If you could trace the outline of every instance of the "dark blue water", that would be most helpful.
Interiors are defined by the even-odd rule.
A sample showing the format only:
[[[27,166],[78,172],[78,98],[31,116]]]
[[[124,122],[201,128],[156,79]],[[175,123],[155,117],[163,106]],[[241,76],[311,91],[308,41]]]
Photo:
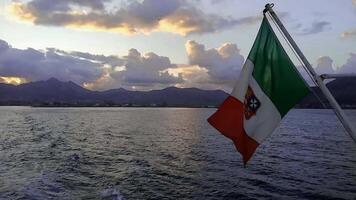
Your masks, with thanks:
[[[221,199],[356,199],[356,146],[345,133],[333,113],[328,110],[294,110],[289,113],[275,133],[259,148],[247,167],[243,168],[241,158],[230,141],[218,133],[206,123],[206,119],[215,109],[135,108],[48,108],[0,107],[0,199]],[[356,123],[356,111],[348,111],[352,121]]]

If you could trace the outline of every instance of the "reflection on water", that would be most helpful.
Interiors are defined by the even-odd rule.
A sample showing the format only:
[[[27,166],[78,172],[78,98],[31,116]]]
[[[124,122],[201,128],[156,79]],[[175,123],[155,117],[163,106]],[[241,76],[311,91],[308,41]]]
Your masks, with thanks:
[[[332,112],[328,110],[292,110],[276,131],[258,150],[245,169],[242,164],[241,158],[230,141],[218,133],[206,123],[206,119],[215,109],[149,108],[48,108],[0,107],[0,199],[164,199],[235,199],[239,198],[322,199],[338,198],[345,199],[356,199],[356,146],[345,134]],[[349,111],[352,121],[356,122],[356,111]]]

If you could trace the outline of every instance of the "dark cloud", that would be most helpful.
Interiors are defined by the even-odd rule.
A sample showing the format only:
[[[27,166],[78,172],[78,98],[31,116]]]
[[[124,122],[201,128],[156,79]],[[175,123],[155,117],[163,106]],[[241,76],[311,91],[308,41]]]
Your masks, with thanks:
[[[354,53],[350,53],[349,57],[345,64],[340,67],[337,71],[339,73],[356,73],[356,54]]]
[[[82,52],[69,52],[51,48],[41,51],[30,48],[22,50],[12,47],[4,41],[0,39],[0,82],[8,82],[12,80],[15,83],[19,82],[17,78],[25,79],[29,81],[43,80],[53,77],[66,81],[73,81],[90,89],[98,90],[102,90],[122,87],[148,90],[149,89],[163,88],[168,86],[197,87],[208,89],[222,89],[229,91],[237,79],[243,64],[244,60],[236,44],[224,44],[217,48],[208,49],[202,44],[192,41],[186,42],[186,49],[189,61],[189,64],[181,64],[179,65],[172,63],[168,57],[158,55],[152,52],[143,54],[135,49],[130,49],[127,55],[123,56],[109,55],[111,56],[98,55]],[[318,74],[329,73],[356,73],[356,54],[351,53],[346,63],[338,68],[333,68],[333,60],[327,56],[320,57],[317,61],[315,67]],[[298,69],[306,80],[311,83],[306,73],[302,68],[298,67]]]
[[[77,59],[69,56],[64,56],[59,54],[52,50],[49,50],[44,52],[29,48],[24,50],[13,48],[4,41],[0,40],[0,75],[8,77],[20,77],[35,81],[47,79],[51,77],[55,77],[62,80],[71,80],[81,84],[87,81],[93,81],[102,75],[99,64],[84,60]]]
[[[124,84],[135,86],[151,86],[155,84],[162,84],[169,85],[179,83],[181,83],[185,80],[180,76],[176,77],[171,75],[164,71],[170,68],[174,68],[177,66],[170,63],[170,59],[167,57],[157,55],[153,53],[148,53],[143,56],[135,49],[130,49],[128,55],[123,57],[125,61],[125,70],[121,72],[113,74],[113,77],[122,80]]]
[[[50,0],[52,1],[46,0],[32,0],[34,1],[30,1],[27,5],[28,8],[34,12],[44,11],[48,13],[49,12],[67,12],[72,10],[71,6],[81,6],[89,8],[93,10],[104,10],[105,6],[104,4],[107,2],[110,2],[110,0]]]
[[[176,33],[184,35],[196,33],[204,33],[213,32],[241,24],[246,24],[255,23],[261,18],[253,17],[248,17],[240,19],[233,19],[229,17],[224,17],[213,14],[207,14],[189,4],[184,0],[154,0],[130,1],[127,5],[115,10],[109,10],[105,7],[105,3],[111,2],[111,0],[65,0],[61,1],[43,0],[32,0],[28,2],[13,2],[10,7],[12,14],[25,21],[29,21],[37,25],[58,26],[62,26],[78,28],[85,28],[97,30],[117,32],[130,34],[139,33],[145,33],[155,31],[160,31]]]
[[[92,82],[86,82],[86,86],[91,89],[97,89],[101,90],[111,88],[115,88],[120,87],[148,89],[158,87],[165,87],[185,82],[181,75],[175,76],[167,72],[167,69],[178,67],[174,64],[173,65],[168,57],[160,56],[151,52],[141,56],[141,53],[135,49],[130,49],[127,55],[122,57],[111,55],[112,56],[97,55],[81,52],[75,52],[57,51],[64,55],[71,56],[79,59],[83,59],[102,64],[104,65],[103,69],[103,76]]]
[[[211,0],[209,1],[213,4],[219,4],[227,2],[227,0]]]
[[[130,49],[128,55],[122,57],[111,55],[112,56],[97,55],[81,52],[68,52],[52,48],[41,51],[30,48],[24,50],[13,48],[4,41],[0,39],[0,77],[17,77],[26,79],[28,81],[32,81],[45,80],[54,77],[64,81],[72,81],[85,86],[91,89],[104,89],[115,88],[123,86],[132,87],[136,86],[145,87],[150,87],[159,86],[164,87],[185,82],[181,75],[174,76],[168,73],[167,69],[172,68],[176,68],[176,65],[171,63],[169,58],[152,53],[148,53],[143,55],[135,49]],[[5,81],[1,78],[1,82]]]
[[[311,27],[302,29],[303,30],[299,33],[297,34],[303,35],[307,35],[316,34],[324,31],[328,29],[330,24],[330,22],[324,21],[316,21],[314,22],[313,22]]]
[[[69,52],[56,49],[53,49],[57,52],[63,55],[65,55],[87,60],[94,62],[98,62],[103,64],[107,64],[111,66],[121,66],[124,64],[124,60],[118,57],[119,56],[111,55],[110,56],[91,54],[86,52],[82,52],[74,51]],[[49,47],[48,50],[51,50]]]
[[[82,52],[69,52],[52,48],[41,51],[29,48],[24,50],[13,48],[4,41],[0,40],[0,77],[15,77],[24,78],[28,81],[34,81],[43,80],[53,77],[66,81],[73,81],[90,89],[98,90],[102,90],[121,87],[141,89],[146,89],[161,88],[174,85],[187,86],[195,86],[205,88],[214,89],[214,87],[226,89],[226,86],[231,87],[235,81],[241,68],[244,59],[235,44],[224,44],[220,47],[216,49],[207,49],[201,44],[189,40],[186,45],[190,65],[177,65],[172,63],[168,57],[158,55],[153,52],[142,54],[135,49],[130,49],[126,56],[120,56],[112,55],[108,56],[102,55],[98,55]]]

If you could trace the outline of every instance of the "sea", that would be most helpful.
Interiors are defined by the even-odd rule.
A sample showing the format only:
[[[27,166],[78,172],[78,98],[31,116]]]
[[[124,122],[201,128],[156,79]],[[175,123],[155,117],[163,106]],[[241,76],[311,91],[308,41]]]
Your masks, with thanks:
[[[106,199],[110,200],[183,199],[213,200],[226,199],[356,199],[356,145],[344,131],[332,110],[307,110],[299,109],[291,110],[275,131],[258,149],[245,168],[241,157],[230,140],[226,138],[209,125],[206,120],[216,109],[210,108],[44,108],[20,107],[0,107],[0,199],[29,199],[33,200],[52,199]],[[356,127],[356,111],[348,110],[347,113]]]

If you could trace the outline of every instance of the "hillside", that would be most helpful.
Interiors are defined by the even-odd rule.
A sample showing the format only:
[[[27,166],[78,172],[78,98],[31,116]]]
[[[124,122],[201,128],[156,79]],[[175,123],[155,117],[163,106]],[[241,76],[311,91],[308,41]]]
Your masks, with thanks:
[[[63,82],[52,78],[46,81],[41,81],[22,84],[17,86],[6,84],[0,84],[0,105],[18,105],[41,106],[135,106],[188,107],[215,107],[221,104],[228,94],[220,90],[205,90],[194,88],[183,88],[169,87],[161,90],[141,91],[134,91],[126,90],[122,88],[109,90],[100,92],[88,90],[72,82]],[[343,108],[356,108],[356,78],[341,78],[328,83],[327,86]],[[300,108],[324,108],[312,92],[295,107]],[[318,88],[312,88],[321,98],[325,105],[329,106],[326,100],[321,93]]]
[[[87,90],[72,82],[63,82],[53,78],[48,80],[22,84],[17,86],[5,84],[0,84],[0,105],[20,105],[43,106],[167,106],[190,107],[212,107],[217,106],[227,97],[226,93],[220,90],[203,90],[195,88],[181,88],[171,87],[160,90],[144,91],[130,91],[122,88],[109,90],[101,92]]]
[[[328,83],[327,82],[327,86],[335,98],[341,106],[341,107],[345,108],[356,109],[356,78],[340,78],[335,80]],[[315,96],[312,92],[311,94],[304,99],[299,103],[297,107],[304,108],[323,108],[323,106]],[[328,102],[321,92],[318,88],[312,88],[315,92],[320,98],[322,102],[326,105],[327,108],[331,108]]]

